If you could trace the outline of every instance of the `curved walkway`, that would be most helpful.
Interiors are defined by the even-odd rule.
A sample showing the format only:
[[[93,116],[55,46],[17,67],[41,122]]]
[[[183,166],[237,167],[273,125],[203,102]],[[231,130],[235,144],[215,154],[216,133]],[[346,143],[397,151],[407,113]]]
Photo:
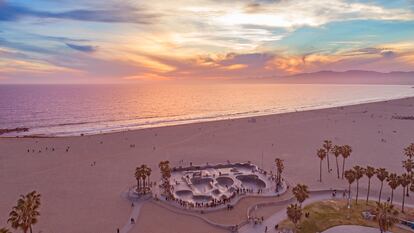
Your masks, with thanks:
[[[336,226],[328,229],[328,230],[321,232],[324,233],[351,233],[349,232],[356,233],[378,233],[379,231],[379,229],[377,228],[369,227],[354,225],[340,225],[342,226]],[[389,233],[391,232],[386,232]]]
[[[268,227],[268,231],[266,232],[277,232],[274,228],[275,224],[277,224],[281,222],[287,218],[286,211],[282,210],[275,213],[268,218],[264,220],[261,224],[252,224],[254,223],[247,224],[240,228],[238,232],[243,233],[253,233],[258,232],[262,233],[265,232],[266,225]],[[332,190],[317,190],[315,191],[310,191],[310,196],[303,204],[303,206],[310,204],[310,203],[332,198],[331,193],[332,195]],[[287,205],[294,202],[295,201],[294,197],[283,203],[283,205]],[[336,199],[342,199],[341,197],[337,197]]]
[[[232,226],[231,225],[219,224],[213,222],[191,211],[180,210],[172,206],[167,206],[163,203],[158,203],[152,200],[152,196],[144,199],[132,200],[134,204],[129,220],[120,231],[120,233],[128,233],[133,228],[135,224],[131,224],[131,217],[136,221],[140,213],[140,209],[145,202],[150,201],[168,210],[179,214],[196,217],[215,227],[230,230]],[[266,219],[260,224],[255,224],[245,221],[240,224],[237,232],[242,233],[264,233],[267,225],[268,228],[267,233],[278,233],[273,227],[277,224],[288,218],[285,210],[280,210]],[[305,206],[315,202],[334,199],[339,200],[343,199],[340,189],[336,197],[332,197],[332,189],[327,190],[310,190],[310,197],[302,204]],[[255,207],[256,206],[262,207],[272,205],[278,206],[283,205],[287,205],[295,202],[294,196],[290,198],[278,201],[257,204],[248,208],[247,215],[249,216]],[[339,233],[346,232],[356,232],[354,233],[365,232],[370,233],[370,231],[351,231],[339,231]],[[405,204],[406,207],[414,208],[414,205],[409,204]],[[377,197],[370,196],[370,200],[377,200]],[[326,231],[324,233],[335,233],[338,231]],[[394,202],[394,204],[401,205],[401,202]],[[360,198],[360,200],[365,200],[365,198]],[[339,228],[345,226],[337,226]],[[375,232],[379,232],[377,228]],[[337,227],[331,228],[336,229]]]
[[[282,210],[273,214],[273,215],[266,219],[260,224],[256,224],[250,223],[245,225],[239,229],[238,233],[261,233],[265,232],[266,225],[268,228],[268,233],[278,233],[274,228],[275,225],[278,224],[284,220],[287,219],[286,210]],[[334,199],[339,200],[343,199],[342,195],[338,195],[342,192],[338,192],[337,197],[332,197],[332,190],[315,190],[310,192],[310,197],[302,205],[305,206],[315,202],[326,200],[330,200]],[[406,203],[404,206],[413,208],[414,206]],[[370,200],[377,200],[377,197],[370,196]],[[294,202],[294,198],[292,198],[291,202],[284,204],[289,204]],[[401,205],[401,203],[394,201],[394,204]],[[359,200],[365,200],[365,198],[359,198]],[[347,232],[353,232],[352,230]],[[378,228],[377,231],[378,233]]]

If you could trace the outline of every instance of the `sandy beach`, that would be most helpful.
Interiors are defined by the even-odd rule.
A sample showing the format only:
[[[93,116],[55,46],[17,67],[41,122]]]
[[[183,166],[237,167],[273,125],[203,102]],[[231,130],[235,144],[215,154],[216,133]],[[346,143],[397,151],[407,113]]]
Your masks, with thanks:
[[[151,180],[158,181],[160,177],[158,163],[162,160],[169,160],[174,167],[181,159],[187,164],[221,163],[228,160],[236,162],[251,161],[266,170],[275,170],[273,161],[277,157],[284,159],[286,168],[284,175],[291,184],[304,183],[312,189],[339,189],[347,187],[347,182],[336,178],[335,161],[333,156],[329,159],[334,172],[328,173],[325,160],[323,164],[323,182],[319,182],[319,161],[315,151],[322,146],[322,140],[329,139],[335,144],[350,144],[353,149],[352,155],[346,162],[346,169],[354,165],[384,167],[393,172],[402,173],[403,148],[414,141],[414,121],[403,117],[414,116],[414,97],[396,100],[327,109],[237,119],[139,130],[89,136],[50,138],[0,138],[0,227],[5,226],[10,211],[19,196],[33,190],[40,192],[42,196],[41,215],[39,223],[34,226],[35,231],[68,233],[81,232],[99,233],[114,232],[128,221],[131,211],[131,204],[121,195],[136,183],[133,173],[136,166],[146,164],[152,168]],[[152,203],[145,203],[132,233],[173,233],[177,232],[196,233],[217,233],[226,231],[210,225],[195,217],[179,215]],[[246,217],[245,212],[248,206],[262,200],[246,200],[241,201],[230,216],[228,210],[204,215],[212,220],[222,223],[232,224]],[[371,192],[375,195],[379,189],[378,180],[373,178]],[[365,195],[367,179],[362,179],[360,183],[361,196]],[[384,184],[383,198],[389,197],[390,189]],[[265,216],[271,215],[271,209],[267,208],[259,212]],[[402,190],[396,189],[395,198],[400,199]],[[405,200],[414,205],[414,194]]]

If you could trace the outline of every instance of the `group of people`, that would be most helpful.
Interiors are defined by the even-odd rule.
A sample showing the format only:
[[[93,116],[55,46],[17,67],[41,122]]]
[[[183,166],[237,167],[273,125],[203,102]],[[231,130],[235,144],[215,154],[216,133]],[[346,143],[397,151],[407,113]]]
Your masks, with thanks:
[[[27,149],[27,152],[30,153],[30,152],[34,153],[36,152],[41,153],[42,151],[42,149]],[[45,147],[44,150],[46,151],[50,151],[54,152],[55,150],[55,148],[54,147],[48,148],[50,147]],[[67,146],[65,149],[66,152],[69,152],[70,148],[70,146]]]
[[[39,153],[43,152],[42,151],[42,149],[37,150],[33,149],[27,149],[28,154],[30,152],[35,153],[37,151]],[[50,147],[50,151],[55,151],[55,149],[53,146],[51,149]],[[47,147],[45,147],[45,151],[49,151],[49,148]]]
[[[188,208],[209,208],[218,206],[222,205],[227,204],[227,209],[232,209],[232,206],[228,204],[236,195],[234,192],[230,197],[225,197],[221,199],[213,199],[208,202],[195,202],[185,201],[181,199],[170,197],[171,198],[166,198],[167,201],[172,200],[177,202],[181,207]]]
[[[333,190],[332,190],[331,194],[332,198],[335,198],[337,195],[337,190],[335,189]],[[342,198],[347,198],[347,192],[348,194],[347,190],[343,190],[342,193]]]
[[[254,191],[253,189],[241,188],[237,188],[235,191],[236,194],[241,194],[241,195],[249,193],[253,193]]]
[[[260,217],[251,217],[249,216],[248,220],[251,221],[256,225],[256,224],[260,224],[264,221],[264,217],[263,216],[259,218]]]

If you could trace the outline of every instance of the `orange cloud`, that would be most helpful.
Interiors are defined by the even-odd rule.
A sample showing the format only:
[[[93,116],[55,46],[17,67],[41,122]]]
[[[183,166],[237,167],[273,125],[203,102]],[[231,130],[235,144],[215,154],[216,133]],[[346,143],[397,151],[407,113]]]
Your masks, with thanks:
[[[248,65],[244,64],[235,64],[231,65],[223,67],[223,69],[230,70],[235,70],[242,69],[248,67]]]

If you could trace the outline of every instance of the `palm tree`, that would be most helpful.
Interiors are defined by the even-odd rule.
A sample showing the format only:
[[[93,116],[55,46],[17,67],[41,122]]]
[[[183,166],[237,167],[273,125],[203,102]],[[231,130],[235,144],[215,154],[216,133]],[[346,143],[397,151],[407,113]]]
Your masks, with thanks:
[[[414,192],[414,182],[412,178],[411,183],[409,187],[409,190],[412,192]]]
[[[413,156],[414,158],[414,143],[411,143],[410,145],[405,148],[404,149],[404,154],[411,159],[412,159]]]
[[[414,163],[412,159],[408,159],[403,161],[402,160],[403,166],[403,168],[405,168],[408,174],[409,173],[411,175],[412,175],[412,171],[414,167]]]
[[[169,179],[171,176],[171,169],[169,165],[169,161],[162,161],[159,163],[159,167],[161,171],[162,178],[162,182],[161,187],[163,191],[164,195],[168,196],[166,197],[170,197],[172,196],[171,191],[171,186],[169,180]]]
[[[365,172],[365,169],[359,166],[354,166],[353,168],[355,172],[355,178],[357,183],[356,198],[356,203],[357,205],[359,190],[359,179],[360,179],[364,176]]]
[[[336,161],[337,173],[338,180],[340,178],[339,171],[338,157],[342,154],[341,148],[342,150],[341,146],[336,145],[332,148],[332,152],[335,157]]]
[[[141,175],[143,185],[142,190],[143,194],[145,194],[147,189],[146,179],[147,177],[147,173],[146,171],[147,167],[144,163],[143,165],[141,165],[140,169],[142,174]]]
[[[329,157],[329,153],[331,152],[332,148],[332,141],[330,140],[324,140],[323,147],[326,151],[327,163],[328,168],[328,172],[332,171],[331,170],[330,168]]]
[[[278,191],[278,188],[281,183],[281,176],[284,169],[284,164],[282,159],[278,158],[276,158],[275,161],[277,171],[276,184],[276,188]]]
[[[323,160],[326,156],[326,152],[325,150],[321,148],[322,149],[318,149],[317,152],[317,156],[319,157],[320,161],[320,177],[319,181],[322,182],[322,162]]]
[[[351,184],[355,181],[356,177],[356,173],[355,171],[350,169],[350,170],[345,171],[345,177],[347,180],[349,184],[349,198],[351,195]]]
[[[400,184],[400,180],[399,175],[398,177],[396,173],[393,173],[389,174],[389,175],[387,179],[388,184],[390,187],[392,191],[391,194],[391,205],[393,201],[393,195],[394,191]]]
[[[165,171],[165,170],[169,169],[169,162],[168,160],[166,161],[162,161],[159,163],[159,167],[161,171]]]
[[[411,177],[407,174],[406,173],[402,174],[399,178],[400,184],[401,185],[403,189],[403,193],[402,208],[402,213],[404,213],[405,196],[406,188],[411,182]]]
[[[412,176],[412,171],[414,167],[414,163],[412,159],[408,158],[410,159],[408,159],[404,161],[402,161],[403,165],[403,169],[404,167],[411,178]],[[408,190],[407,189],[406,195],[408,198],[409,194]]]
[[[301,207],[297,204],[290,204],[287,208],[287,215],[289,220],[293,223],[295,227],[295,231],[296,231],[298,227],[297,224],[298,224],[300,220],[302,215],[302,211]]]
[[[32,225],[36,224],[38,221],[37,217],[40,216],[39,207],[40,209],[40,199],[41,195],[35,191],[33,191],[25,195],[22,195],[17,202],[17,205],[13,207],[11,212],[9,214],[9,218],[6,222],[10,222],[13,229],[21,229],[25,233],[29,231],[32,233]]]
[[[368,204],[369,197],[370,191],[370,187],[371,179],[375,174],[375,168],[370,166],[367,166],[366,170],[365,168],[365,175],[367,176],[368,180],[368,188],[367,193],[366,204]]]
[[[376,169],[376,175],[378,179],[381,183],[379,195],[379,201],[377,202],[381,202],[381,198],[383,185],[383,181],[388,177],[388,170],[387,172],[385,168],[380,168]]]
[[[0,231],[0,233],[12,233],[9,229],[5,228],[1,228]]]
[[[150,189],[149,185],[150,181],[149,180],[151,173],[151,167],[150,169],[147,165],[143,164],[144,165],[141,165],[142,176],[143,186],[143,190],[144,194]]]
[[[149,190],[150,188],[150,177],[152,170],[152,169],[148,167],[147,166],[145,170],[144,170],[146,174],[147,178],[147,182]]]
[[[394,209],[393,205],[386,202],[383,203],[377,202],[377,206],[375,210],[375,213],[381,233],[386,232],[394,226],[394,224],[398,223],[399,222],[398,215],[398,211]]]
[[[352,149],[349,145],[345,145],[341,147],[341,152],[343,159],[342,177],[343,179],[344,177],[345,163],[345,159],[349,157],[350,156],[352,152]]]
[[[141,191],[141,180],[143,176],[143,172],[141,167],[136,167],[134,175],[137,181],[137,189],[136,189],[139,194]]]
[[[302,204],[309,196],[308,186],[307,186],[303,184],[297,184],[292,190],[293,194],[298,202],[299,202],[300,206],[302,206]]]

